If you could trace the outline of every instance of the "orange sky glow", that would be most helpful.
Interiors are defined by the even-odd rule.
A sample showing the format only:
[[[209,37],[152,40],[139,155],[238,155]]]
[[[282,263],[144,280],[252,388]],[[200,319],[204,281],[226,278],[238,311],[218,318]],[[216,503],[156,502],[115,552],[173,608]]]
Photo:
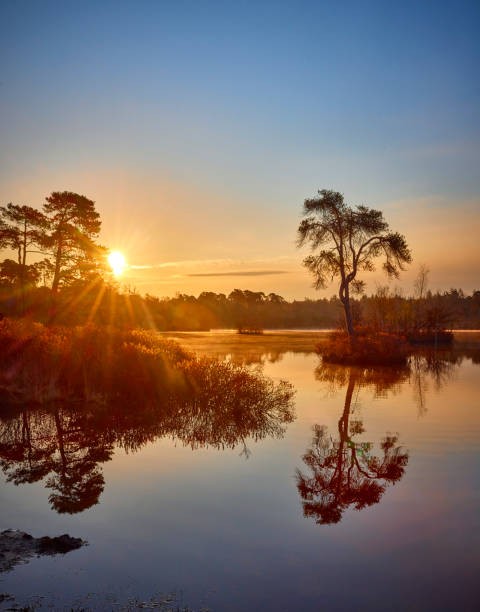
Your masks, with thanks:
[[[48,194],[48,185],[62,183],[61,189],[73,190],[82,184],[84,194],[95,200],[102,219],[101,243],[110,249],[120,251],[127,259],[127,266],[117,279],[124,288],[163,297],[179,293],[195,295],[207,290],[227,294],[235,288],[277,293],[288,299],[329,297],[336,292],[335,283],[323,291],[314,291],[310,277],[301,264],[309,249],[296,249],[295,241],[303,198],[312,194],[302,192],[278,218],[272,211],[276,208],[273,201],[270,208],[262,202],[218,192],[209,187],[183,185],[164,179],[102,173],[102,175],[74,175],[61,180],[60,176],[49,176],[11,187],[19,196],[18,201],[42,205],[42,193]],[[480,252],[478,237],[480,233],[480,200],[467,200],[453,204],[441,197],[430,196],[387,202],[375,202],[370,205],[381,209],[393,229],[404,233],[412,250],[414,262],[400,278],[389,283],[392,288],[400,288],[407,294],[412,291],[413,280],[421,263],[430,268],[429,285],[432,290],[447,290],[452,287],[461,288],[468,292],[479,288]],[[388,284],[388,279],[380,272],[381,263],[377,272],[366,275],[368,293],[378,286]],[[352,203],[363,203],[345,192],[346,200]]]

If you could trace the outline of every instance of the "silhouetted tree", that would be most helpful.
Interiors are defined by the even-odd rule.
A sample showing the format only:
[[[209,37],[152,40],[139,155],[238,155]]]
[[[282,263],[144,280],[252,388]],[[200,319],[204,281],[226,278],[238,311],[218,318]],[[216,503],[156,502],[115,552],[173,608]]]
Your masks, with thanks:
[[[0,244],[3,248],[8,247],[17,252],[17,259],[18,263],[25,266],[27,262],[27,253],[39,252],[44,238],[44,233],[47,226],[47,219],[41,212],[29,206],[21,206],[10,203],[5,206],[0,207],[0,216],[3,222],[0,228]]]
[[[35,283],[40,278],[36,265],[27,265],[27,255],[33,253],[43,253],[42,248],[45,244],[45,233],[47,226],[47,219],[41,212],[29,206],[21,206],[10,203],[5,206],[0,207],[0,248],[7,248],[16,252],[18,262],[8,259],[3,262],[2,269],[2,276],[12,284],[19,286],[22,300],[22,311],[25,306],[25,289],[26,285]]]
[[[344,309],[346,328],[350,338],[355,334],[350,300],[351,291],[360,292],[365,284],[357,278],[358,272],[374,270],[374,259],[381,256],[385,258],[383,267],[387,275],[397,277],[405,264],[411,262],[411,255],[404,236],[398,233],[390,232],[382,212],[362,206],[352,208],[345,203],[342,194],[328,190],[321,190],[318,197],[305,200],[303,211],[304,217],[298,229],[298,246],[309,244],[313,253],[304,260],[304,264],[314,276],[315,280],[314,286],[318,289],[323,288],[336,277],[340,277],[339,296]]]
[[[20,285],[21,289],[26,284],[34,284],[40,279],[40,270],[34,265],[24,266],[11,259],[5,259],[0,264],[0,283],[13,286]]]
[[[47,243],[51,250],[53,261],[53,269],[52,291],[55,295],[61,285],[79,278],[84,279],[99,269],[100,262],[105,254],[105,249],[96,244],[101,225],[99,213],[95,209],[95,203],[84,196],[71,192],[66,191],[62,192],[53,192],[46,200],[43,209],[49,225],[48,239]]]

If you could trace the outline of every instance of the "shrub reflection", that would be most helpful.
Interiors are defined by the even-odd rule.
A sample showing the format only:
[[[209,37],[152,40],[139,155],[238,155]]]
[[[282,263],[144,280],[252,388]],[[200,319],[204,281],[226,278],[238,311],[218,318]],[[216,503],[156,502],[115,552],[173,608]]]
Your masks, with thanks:
[[[49,501],[53,509],[60,513],[76,513],[97,504],[105,484],[100,464],[110,460],[116,445],[128,451],[136,451],[148,443],[165,436],[178,440],[194,449],[207,446],[219,449],[230,448],[241,445],[244,454],[248,454],[247,442],[268,437],[282,437],[287,423],[293,420],[293,389],[286,381],[276,384],[261,375],[245,372],[227,364],[205,364],[211,375],[203,383],[181,397],[175,394],[166,397],[162,405],[133,406],[120,402],[102,407],[97,405],[71,406],[59,405],[22,410],[0,420],[0,465],[9,482],[16,484],[32,483],[46,478],[45,486],[51,490]]]

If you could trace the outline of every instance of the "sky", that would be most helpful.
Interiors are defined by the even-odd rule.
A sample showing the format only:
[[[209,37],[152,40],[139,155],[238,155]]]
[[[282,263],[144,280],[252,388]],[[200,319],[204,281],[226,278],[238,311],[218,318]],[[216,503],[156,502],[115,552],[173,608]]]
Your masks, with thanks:
[[[431,290],[480,289],[480,4],[476,1],[332,2],[174,1],[56,1],[0,0],[0,205],[10,202],[40,207],[49,192],[70,190],[93,199],[102,219],[101,244],[123,252],[130,266],[121,280],[122,286],[160,296],[209,291],[228,293],[236,288],[278,293],[289,300],[329,296],[336,292],[335,284],[318,293],[301,262],[309,250],[298,250],[295,243],[303,202],[324,188],[340,191],[350,205],[362,204],[382,210],[392,229],[405,234],[414,262],[395,284],[408,293],[421,263],[429,267]],[[367,277],[369,293],[388,281],[378,272]]]

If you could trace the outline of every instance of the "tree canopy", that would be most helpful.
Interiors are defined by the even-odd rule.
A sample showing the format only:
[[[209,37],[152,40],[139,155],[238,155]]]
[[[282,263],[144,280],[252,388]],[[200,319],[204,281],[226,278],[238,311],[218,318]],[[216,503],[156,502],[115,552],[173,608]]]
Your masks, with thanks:
[[[105,249],[96,244],[101,226],[100,215],[95,209],[95,203],[84,196],[71,192],[66,191],[62,192],[53,192],[47,199],[42,209],[48,221],[49,229],[46,243],[50,249],[54,268],[52,286],[53,293],[57,292],[60,285],[65,282],[71,281],[83,276],[84,278],[95,273]]]
[[[51,193],[46,199],[41,210],[29,206],[10,203],[0,207],[0,249],[10,251],[10,256],[0,262],[0,285],[8,289],[7,301],[12,301],[15,312],[25,314],[28,304],[31,308],[31,291],[41,279],[45,288],[51,282],[50,301],[50,319],[56,318],[57,294],[60,288],[72,288],[80,283],[91,286],[101,283],[106,267],[106,249],[97,243],[101,225],[100,216],[95,209],[95,203],[86,197],[73,192],[65,191]],[[39,298],[45,302],[45,293]]]
[[[39,269],[40,263],[27,265],[27,256],[32,253],[41,253],[42,246],[44,245],[48,222],[44,214],[40,211],[25,205],[15,205],[11,203],[0,207],[0,248],[6,248],[15,252],[17,261],[9,259],[0,264],[2,277],[11,285],[18,284],[23,291],[26,284],[34,284],[40,274]]]

